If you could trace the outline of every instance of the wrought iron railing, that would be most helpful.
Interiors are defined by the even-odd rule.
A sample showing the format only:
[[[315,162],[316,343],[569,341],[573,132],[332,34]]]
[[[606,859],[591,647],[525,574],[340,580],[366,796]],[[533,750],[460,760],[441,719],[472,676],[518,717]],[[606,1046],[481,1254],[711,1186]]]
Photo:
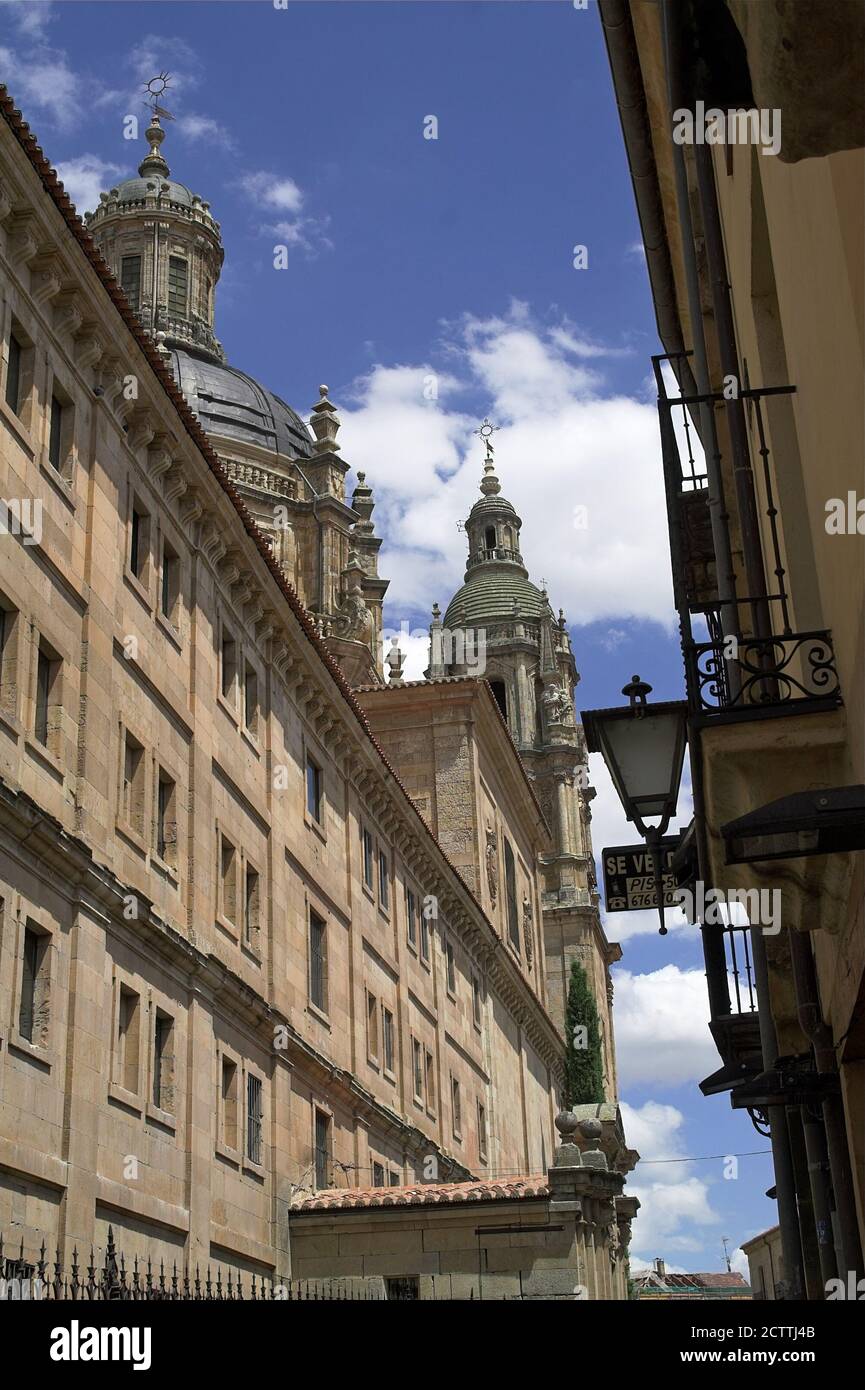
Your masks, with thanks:
[[[384,1296],[383,1286],[376,1280],[361,1284],[339,1278],[277,1281],[252,1275],[246,1282],[238,1271],[223,1278],[222,1268],[217,1266],[214,1274],[208,1264],[203,1276],[197,1266],[193,1275],[188,1268],[178,1273],[176,1262],[168,1274],[161,1259],[157,1274],[149,1257],[145,1264],[136,1257],[129,1268],[115,1245],[111,1226],[102,1265],[98,1265],[91,1247],[89,1264],[82,1265],[76,1248],[68,1271],[62,1264],[59,1249],[53,1262],[47,1259],[44,1239],[37,1258],[25,1258],[23,1239],[17,1255],[6,1257],[0,1234],[0,1300],[85,1301],[380,1301]]]
[[[676,608],[679,612],[688,699],[692,717],[710,722],[768,717],[834,708],[842,703],[831,633],[827,630],[794,631],[791,622],[788,576],[783,558],[775,494],[774,468],[769,448],[764,409],[766,399],[791,395],[796,387],[741,388],[738,394],[746,402],[752,442],[759,460],[763,522],[760,532],[762,573],[772,577],[772,587],[759,594],[738,594],[736,573],[726,573],[723,598],[718,571],[723,559],[715,554],[714,541],[720,527],[729,548],[729,517],[724,499],[722,459],[719,446],[712,457],[719,488],[713,493],[706,459],[696,434],[692,412],[721,411],[729,404],[723,393],[669,395],[662,364],[673,361],[683,379],[688,373],[686,353],[654,357]]]
[[[728,978],[732,983],[731,1012],[738,1014],[756,1012],[758,1006],[756,984],[751,955],[750,927],[746,925],[726,925],[722,930]]]

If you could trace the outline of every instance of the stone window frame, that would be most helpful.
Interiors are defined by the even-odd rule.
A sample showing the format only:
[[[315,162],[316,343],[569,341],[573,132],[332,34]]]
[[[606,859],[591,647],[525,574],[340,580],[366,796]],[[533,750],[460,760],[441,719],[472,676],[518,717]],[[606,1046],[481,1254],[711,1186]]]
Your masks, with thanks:
[[[453,1071],[450,1071],[450,1092],[451,1126],[452,1138],[458,1143],[462,1143],[462,1097],[460,1081]]]
[[[326,1118],[328,1146],[326,1151],[327,1179],[332,1179],[333,1173],[334,1157],[335,1115],[334,1109],[330,1101],[320,1094],[313,1092],[310,1097],[310,1144],[313,1191],[327,1190],[329,1182],[322,1188],[318,1187],[316,1131],[316,1120],[318,1113]]]
[[[36,459],[38,452],[35,441],[36,412],[38,399],[37,384],[37,338],[18,317],[7,301],[2,347],[3,383],[0,393],[0,410],[30,457]],[[17,408],[13,409],[7,402],[6,397],[11,341],[14,336],[20,347],[19,379]]]
[[[480,1097],[476,1097],[476,1116],[478,1139],[478,1149],[479,1161],[484,1164],[488,1164],[489,1156],[489,1127],[486,1106]]]
[[[413,1103],[421,1109],[426,1109],[425,1084],[425,1065],[424,1044],[421,1038],[410,1030],[410,1059],[412,1094]],[[418,1089],[418,1072],[420,1076],[420,1089]],[[419,1063],[419,1069],[416,1065],[416,1058]]]
[[[214,916],[216,924],[235,944],[240,945],[241,939],[241,923],[235,920],[237,916],[243,884],[243,859],[240,837],[226,829],[225,820],[218,815],[215,819],[216,881],[216,900],[214,906]],[[223,842],[230,846],[234,853],[234,893],[235,897],[234,906],[235,918],[229,917],[225,911],[223,872]]]
[[[239,692],[239,673],[242,668],[242,645],[239,635],[240,627],[230,620],[226,620],[222,605],[217,605],[216,631],[216,695],[218,703],[229,717],[236,729],[240,728],[242,721],[242,713]],[[232,700],[225,693],[224,651],[226,635],[234,645],[234,671],[231,682]]]
[[[216,1040],[216,1093],[214,1151],[216,1155],[226,1160],[237,1169],[241,1166],[245,1144],[244,1126],[245,1122],[245,1102],[243,1096],[244,1079],[243,1060],[239,1052],[221,1039]],[[225,1100],[223,1082],[226,1062],[234,1068],[234,1080],[237,1090],[235,1102],[236,1110],[236,1146],[230,1145],[225,1136]]]
[[[122,717],[117,720],[118,736],[118,750],[117,769],[115,827],[126,841],[131,841],[144,857],[147,853],[147,829],[149,821],[149,768],[152,764],[146,745],[130,727]],[[143,792],[142,827],[140,831],[125,815],[124,798],[125,767],[126,745],[129,737],[141,748],[141,763],[144,786]]]
[[[367,1064],[377,1071],[381,1069],[381,1060],[380,1056],[381,1042],[380,1012],[381,1006],[379,998],[365,982],[364,991],[364,1016]]]
[[[445,970],[445,985],[447,997],[454,1003],[457,999],[457,976],[456,953],[452,933],[446,930],[443,933],[444,949],[443,953]]]
[[[4,590],[0,595],[0,607],[2,611],[2,630],[0,634],[0,725],[17,739],[23,735],[24,729],[20,716],[22,681],[26,665],[22,650],[22,635],[24,628],[24,614]]]
[[[179,652],[183,650],[185,625],[185,603],[187,592],[187,565],[184,553],[185,548],[174,528],[166,524],[166,519],[160,511],[156,519],[156,567],[157,600],[155,608],[155,621]],[[170,548],[171,554],[177,564],[177,581],[173,612],[173,617],[165,614],[163,610],[163,593],[166,547]]]
[[[266,1156],[269,1113],[268,1078],[264,1070],[251,1059],[243,1058],[241,1070],[241,1089],[242,1132],[240,1137],[241,1145],[241,1170],[248,1175],[253,1176],[262,1181],[266,1180],[267,1172]],[[254,1160],[248,1152],[249,1122],[249,1077],[255,1077],[260,1082],[261,1110],[261,1161]]]
[[[239,924],[241,935],[241,943],[243,950],[260,964],[262,959],[261,946],[265,908],[267,898],[265,873],[258,859],[244,850],[241,854],[241,865],[239,890],[241,899],[240,912],[242,920]],[[247,918],[247,880],[250,869],[257,877],[257,921],[251,931]]]
[[[145,1118],[176,1133],[179,1108],[177,1103],[178,1089],[178,1064],[179,1051],[178,1044],[179,1016],[176,1002],[169,1000],[159,992],[151,988],[148,992],[147,1066]],[[172,1026],[173,1045],[171,1079],[171,1085],[173,1105],[171,1109],[163,1105],[157,1106],[153,1098],[154,1089],[156,1050],[156,1028],[158,1015],[169,1018]]]
[[[478,1033],[482,1033],[483,1017],[483,990],[481,978],[478,972],[473,967],[470,972],[472,991],[472,1018],[473,1026]]]
[[[308,888],[304,888],[304,907],[307,992],[307,1010],[329,1030],[331,1026],[330,1015],[330,946],[331,914],[324,904],[320,897],[311,895]],[[324,923],[324,1007],[315,1003],[312,997],[312,956],[311,945],[312,913]]]
[[[383,998],[380,1002],[380,1014],[381,1066],[382,1075],[392,1083],[396,1083],[398,1066],[398,1042],[396,1026],[396,1016],[393,1008]],[[388,1065],[386,1040],[390,1035],[391,1051],[390,1065]],[[389,1030],[386,1021],[389,1017],[390,1025]]]
[[[376,842],[376,834],[364,817],[359,817],[359,829],[361,845],[361,859],[360,863],[361,873],[361,889],[371,902],[376,902],[376,895],[375,891],[377,867]],[[366,856],[367,836],[370,849],[371,883],[366,878]]]
[[[330,806],[330,799],[327,788],[328,779],[325,770],[325,756],[317,741],[303,729],[301,733],[303,816],[304,825],[316,834],[323,843],[327,843],[327,813]],[[319,809],[320,817],[317,821],[308,808],[307,770],[311,762],[319,771]]]
[[[394,858],[392,850],[389,844],[384,843],[379,835],[376,844],[376,859],[375,870],[377,903],[379,912],[389,921],[391,917],[393,900]]]
[[[147,1080],[149,1073],[149,1061],[147,1055],[150,1043],[149,1010],[146,991],[134,975],[115,963],[112,967],[111,986],[112,993],[111,1004],[110,1074],[108,1088],[108,1097],[140,1116],[145,1113]],[[138,1021],[138,1053],[136,1069],[136,1087],[132,1091],[125,1083],[127,1078],[121,1069],[120,1046],[120,1025],[122,998],[124,993],[133,995],[137,999]]]
[[[420,899],[412,881],[411,885],[406,877],[404,881],[404,906],[406,918],[406,938],[407,946],[414,956],[419,957],[420,943],[419,920],[421,914]],[[414,906],[414,914],[413,918],[409,902],[409,894],[413,900]]]
[[[425,1107],[427,1115],[435,1119],[438,1113],[438,1105],[437,1101],[438,1091],[436,1083],[436,1061],[435,1052],[431,1048],[424,1046],[423,1051],[423,1062],[425,1097]],[[432,1075],[432,1086],[430,1086],[430,1075]]]
[[[30,659],[26,746],[43,765],[47,765],[65,784],[65,770],[62,758],[64,733],[63,725],[67,676],[69,663],[61,647],[56,645],[46,631],[31,619],[30,628]],[[39,656],[44,655],[55,669],[51,682],[51,699],[49,704],[47,742],[43,743],[37,736]]]
[[[42,427],[42,439],[39,454],[40,471],[46,476],[55,488],[60,484],[65,497],[72,491],[76,479],[78,460],[78,415],[74,395],[62,374],[57,372],[53,360],[49,359]],[[60,442],[60,466],[56,469],[49,459],[53,403],[55,397],[62,410]]]
[[[123,572],[124,580],[152,618],[154,613],[153,591],[156,568],[154,561],[154,542],[156,535],[156,520],[158,509],[135,477],[133,469],[127,471],[124,535]],[[133,530],[133,513],[146,520],[146,531],[144,542],[147,552],[146,560],[141,573],[136,573],[132,566]]]
[[[174,887],[179,889],[181,865],[183,861],[183,823],[181,797],[182,779],[174,762],[173,758],[164,756],[161,752],[153,752],[152,757],[151,787],[152,791],[152,830],[150,840],[150,861]],[[175,838],[174,861],[163,858],[159,853],[158,842],[159,794],[161,772],[173,783],[175,802]]]
[[[43,913],[19,900],[16,917],[17,929],[15,944],[12,1012],[7,1048],[22,1053],[39,1061],[47,1072],[51,1070],[54,1059],[54,1040],[56,1035],[52,997],[56,982],[57,964],[57,946],[54,927],[47,922]],[[25,939],[28,928],[46,941],[42,963],[44,967],[41,980],[46,1019],[42,1026],[40,1041],[31,1041],[20,1033],[19,1026],[23,987]]]

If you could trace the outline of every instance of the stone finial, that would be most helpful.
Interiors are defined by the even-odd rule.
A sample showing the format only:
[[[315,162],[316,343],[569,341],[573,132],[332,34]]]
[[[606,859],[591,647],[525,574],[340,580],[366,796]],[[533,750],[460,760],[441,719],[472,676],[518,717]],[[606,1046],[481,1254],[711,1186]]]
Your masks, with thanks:
[[[554,1169],[571,1168],[578,1168],[582,1166],[582,1156],[579,1147],[575,1141],[575,1136],[579,1121],[571,1110],[563,1110],[555,1116],[555,1126],[561,1138],[561,1142],[556,1147],[553,1163]]]
[[[582,1151],[582,1161],[584,1166],[604,1169],[608,1168],[607,1159],[599,1144],[603,1130],[600,1120],[589,1117],[578,1122],[578,1127],[585,1141],[590,1146]]]
[[[578,1128],[579,1122],[576,1116],[571,1110],[563,1110],[556,1115],[554,1123],[557,1130],[562,1137],[563,1142],[569,1142],[572,1138]]]
[[[170,170],[160,148],[165,138],[165,132],[160,123],[159,117],[154,111],[144,136],[149,144],[149,151],[139,166],[139,175],[144,178],[150,175],[158,175],[165,179],[169,176]]]
[[[311,413],[310,424],[316,439],[316,452],[321,453],[338,452],[340,447],[335,438],[341,426],[335,407],[328,397],[328,385],[319,385],[320,398]]]
[[[404,685],[403,670],[405,659],[405,655],[398,645],[396,637],[392,637],[389,651],[385,654],[385,661],[389,669],[389,686],[400,687]]]

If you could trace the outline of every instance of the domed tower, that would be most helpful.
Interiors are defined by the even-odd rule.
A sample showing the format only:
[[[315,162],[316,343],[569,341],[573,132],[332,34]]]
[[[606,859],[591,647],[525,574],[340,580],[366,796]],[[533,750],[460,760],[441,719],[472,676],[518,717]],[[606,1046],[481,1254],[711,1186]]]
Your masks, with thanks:
[[[349,469],[336,438],[341,423],[323,385],[309,425],[281,397],[229,362],[214,329],[216,288],[225,256],[218,222],[213,219],[209,203],[172,177],[162,150],[165,135],[155,103],[145,135],[149,150],[138,167],[138,175],[101,194],[97,210],[85,216],[90,233],[144,327],[154,336],[188,403],[207,432],[225,468],[351,683],[375,683],[381,680],[382,605],[388,582],[378,577],[379,538],[374,535],[373,495],[362,474],[349,502],[344,482]]]
[[[486,421],[481,431],[488,448],[479,497],[465,522],[469,555],[463,584],[452,598],[442,619],[436,605],[430,630],[429,679],[468,674],[483,675],[488,679],[554,837],[554,852],[541,858],[545,960],[550,1012],[562,1030],[572,960],[580,960],[595,994],[604,1040],[605,1095],[610,1102],[616,1098],[616,1079],[611,1010],[612,988],[608,966],[622,955],[620,947],[607,941],[601,923],[590,832],[592,788],[587,784],[585,739],[575,716],[574,694],[579,678],[563,613],[555,617],[545,590],[530,581],[520,550],[521,518],[501,491]]]

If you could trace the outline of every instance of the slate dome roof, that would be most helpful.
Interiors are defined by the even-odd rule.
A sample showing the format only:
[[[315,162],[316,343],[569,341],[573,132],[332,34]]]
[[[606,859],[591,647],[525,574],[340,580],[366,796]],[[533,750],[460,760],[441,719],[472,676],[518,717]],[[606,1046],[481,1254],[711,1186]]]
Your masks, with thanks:
[[[169,363],[176,380],[205,431],[255,445],[282,456],[306,458],[311,455],[313,440],[309,430],[301,418],[286,402],[244,372],[176,348],[170,351]]]
[[[174,203],[191,207],[193,195],[189,188],[178,181],[168,178],[158,178],[151,173],[148,177],[138,177],[126,180],[112,188],[109,196],[114,196],[119,203],[124,204],[140,202],[151,195],[157,183],[163,186],[163,197]]]
[[[537,587],[515,566],[503,566],[499,569],[485,566],[458,590],[449,603],[444,619],[444,626],[452,630],[481,624],[492,619],[505,619],[514,615],[516,603],[520,618],[529,621],[541,617],[549,609],[548,601]]]

